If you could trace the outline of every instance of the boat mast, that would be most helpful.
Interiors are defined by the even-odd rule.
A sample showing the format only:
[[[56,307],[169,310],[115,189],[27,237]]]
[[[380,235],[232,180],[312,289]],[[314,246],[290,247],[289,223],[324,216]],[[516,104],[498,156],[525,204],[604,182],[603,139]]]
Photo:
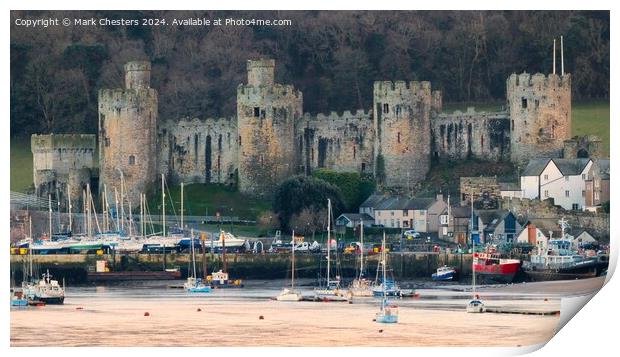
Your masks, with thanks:
[[[162,172],[161,176],[162,196],[162,222],[163,226],[162,231],[162,237],[165,237],[165,227],[166,229],[165,222],[165,196],[164,179],[164,175]]]
[[[224,231],[221,231],[222,247],[222,253],[223,267],[223,271],[225,274],[227,270],[226,255],[225,236],[225,235]]]
[[[329,289],[330,281],[330,252],[331,238],[330,234],[331,230],[330,220],[331,214],[331,201],[328,197],[328,214],[327,231],[328,229],[327,236],[327,286]]]
[[[86,191],[87,190],[83,189],[83,226],[82,233],[86,233],[87,231],[88,222],[87,217],[87,200]]]
[[[292,250],[292,266],[291,270],[292,274],[291,289],[292,291],[294,288],[294,284],[295,264],[295,238],[294,229],[292,232],[292,241],[293,239],[292,247],[291,252]]]
[[[104,183],[104,192],[102,200],[101,198],[102,208],[103,222],[102,222],[104,227],[104,231],[107,232],[109,231],[108,225],[107,208],[107,196],[106,187]]]
[[[120,175],[120,186],[121,190],[120,197],[121,220],[121,231],[124,231],[124,218],[125,220],[124,211],[124,190],[123,179],[124,179],[122,170],[119,169]]]
[[[29,269],[28,276],[28,280],[31,280],[33,275],[32,258],[32,246],[33,242],[32,231],[32,217],[33,216],[29,215],[29,239],[30,237],[29,244],[29,249],[28,253],[29,257],[29,262],[28,271]]]
[[[70,185],[67,185],[67,194],[68,206],[69,224],[69,232],[73,231],[72,230],[72,216],[71,209],[72,211],[71,199],[70,192],[71,194]]]
[[[192,253],[193,271],[193,278],[196,278],[196,270],[195,253],[194,236],[194,232],[192,227],[191,232],[191,249]]]
[[[474,218],[473,197],[473,189],[472,189],[470,198],[471,204],[471,221],[470,238],[472,242],[472,286],[473,298],[475,299],[476,295],[475,284],[476,286],[475,259],[475,241],[473,233]]]
[[[131,206],[131,201],[129,200],[128,199],[129,217],[129,237],[131,237],[133,233],[132,231],[133,225],[133,220]]]
[[[184,184],[185,183],[181,182],[181,220],[180,224],[182,232],[184,231],[183,219],[184,209]]]
[[[49,238],[51,242],[52,234],[52,211],[51,198],[51,194],[48,194],[49,218]]]
[[[383,280],[382,287],[384,299],[386,298],[386,261],[385,242],[386,238],[385,234],[385,230],[383,231],[382,250],[382,256],[383,276]]]
[[[91,222],[91,211],[90,204],[91,200],[90,191],[90,186],[87,182],[86,192],[87,202],[87,228],[88,230],[87,235],[90,239],[91,235],[91,229],[92,231]]]
[[[142,237],[144,237],[144,216],[143,218],[144,210],[143,195],[144,194],[140,193],[140,232]]]
[[[364,253],[363,234],[363,219],[361,219],[360,222],[360,268],[360,272],[359,279],[361,280],[363,277],[363,260],[364,256],[363,251]]]

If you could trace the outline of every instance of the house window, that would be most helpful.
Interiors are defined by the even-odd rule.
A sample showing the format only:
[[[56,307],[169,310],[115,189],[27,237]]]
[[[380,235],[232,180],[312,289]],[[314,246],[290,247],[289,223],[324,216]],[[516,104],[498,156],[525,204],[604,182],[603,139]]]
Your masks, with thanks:
[[[396,227],[399,228],[400,228],[400,221],[396,221]]]
[[[448,223],[448,216],[446,215],[441,215],[440,218],[440,224],[445,225],[449,224]]]
[[[548,174],[546,174],[544,175],[544,179],[546,182],[549,178],[548,179]]]
[[[392,217],[393,215],[394,217],[394,211],[390,211]]]
[[[394,220],[395,219],[391,219],[390,223],[390,227],[394,227],[394,223],[395,225]]]
[[[550,197],[549,196],[548,190],[544,190],[544,197],[546,198]]]
[[[565,197],[570,197],[570,192],[571,191],[567,190],[565,192]]]
[[[565,182],[568,182],[569,181],[569,177],[567,176],[565,176]]]
[[[572,203],[572,210],[579,210],[579,204],[574,203],[573,205]]]
[[[586,180],[586,174],[582,174],[582,179],[585,180]]]
[[[254,117],[259,117],[260,115],[260,108],[258,107],[254,107],[253,109],[253,113]]]
[[[383,112],[385,113],[389,113],[389,106],[386,102],[384,105],[383,103]]]
[[[406,217],[407,215],[408,217],[408,210],[404,209],[403,211],[402,209],[402,215]]]
[[[135,157],[134,155],[130,155],[128,161],[129,161],[129,165],[135,165]]]
[[[526,98],[522,98],[522,103],[521,101],[522,107],[523,109],[527,108],[527,100]]]
[[[582,190],[582,197],[585,197],[586,195],[586,191],[584,190]]]

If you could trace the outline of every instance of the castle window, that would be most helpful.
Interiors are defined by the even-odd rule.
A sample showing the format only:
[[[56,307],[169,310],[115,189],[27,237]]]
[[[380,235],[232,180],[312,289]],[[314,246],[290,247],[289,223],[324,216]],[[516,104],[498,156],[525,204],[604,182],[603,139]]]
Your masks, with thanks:
[[[481,150],[484,146],[484,137],[482,134],[480,142],[481,148]]]
[[[239,134],[238,141],[239,146],[241,146],[241,137]]]
[[[538,109],[539,107],[539,100],[535,100],[535,108]]]
[[[222,156],[218,155],[217,160],[217,169],[218,173],[220,172],[221,164],[221,157]]]
[[[399,131],[397,134],[397,142],[400,143],[401,143],[401,134]]]
[[[260,113],[260,119],[265,119],[266,113],[265,115],[265,110],[261,110]]]
[[[385,103],[383,105],[383,112],[385,113],[389,113],[389,104]]]
[[[522,107],[523,109],[527,108],[527,100],[526,98],[522,98],[522,103],[521,101]]]
[[[364,172],[366,168],[366,164],[364,163],[362,163],[361,166],[361,171]]]
[[[397,116],[400,115],[401,110],[401,106],[400,105],[396,105],[395,110],[395,112]]]
[[[135,165],[135,157],[134,155],[130,155],[129,158],[129,165]]]
[[[356,156],[356,147],[354,144],[353,149],[353,157],[355,160]]]
[[[511,130],[514,131],[514,120],[512,120],[511,123]]]
[[[254,117],[259,117],[260,115],[260,108],[258,107],[254,107],[253,111],[254,113]]]

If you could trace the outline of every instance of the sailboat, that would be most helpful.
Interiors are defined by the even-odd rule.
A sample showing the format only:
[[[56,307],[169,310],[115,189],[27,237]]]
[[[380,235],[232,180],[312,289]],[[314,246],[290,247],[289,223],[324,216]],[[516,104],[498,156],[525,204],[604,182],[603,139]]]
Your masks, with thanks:
[[[376,315],[375,321],[379,323],[398,323],[398,310],[397,306],[390,305],[387,296],[388,296],[386,284],[381,284],[382,288],[382,300],[380,306],[380,311]],[[383,258],[381,262],[382,270],[383,282],[385,282],[387,277],[386,268],[386,262],[385,258]],[[382,251],[383,257],[385,257],[385,231],[383,234],[382,247]]]
[[[191,253],[192,257],[191,261],[192,265],[192,272],[191,276],[189,276],[184,284],[184,288],[187,292],[194,293],[206,293],[211,292],[211,287],[204,284],[200,278],[197,278],[196,270],[195,251],[194,238],[193,229],[191,232]]]
[[[302,294],[294,289],[295,264],[295,236],[294,231],[292,233],[293,243],[291,246],[291,288],[284,288],[280,294],[276,298],[276,300],[281,301],[301,301],[303,298]]]
[[[471,204],[471,222],[470,237],[472,244],[472,290],[473,298],[468,303],[465,310],[469,313],[482,313],[486,311],[485,305],[483,301],[479,299],[479,297],[476,293],[476,264],[477,254],[475,250],[475,240],[473,228],[474,219],[473,200],[473,191],[470,198]]]
[[[377,267],[377,273],[375,281],[375,285],[372,289],[372,292],[375,297],[380,297],[384,295],[391,296],[402,296],[402,292],[400,288],[393,278],[387,278],[387,253],[385,249],[385,231],[383,234],[383,239],[381,255],[381,260]],[[381,283],[379,283],[379,274],[381,268],[384,272],[381,276]]]
[[[239,279],[235,280],[230,280],[229,275],[227,271],[226,252],[226,234],[222,229],[220,232],[220,240],[222,244],[222,260],[223,268],[209,276],[206,278],[210,279],[212,288],[243,288],[242,280]]]
[[[345,301],[346,297],[344,295],[345,292],[342,292],[340,286],[340,280],[337,275],[336,280],[330,280],[331,260],[331,253],[330,255],[331,247],[331,201],[332,200],[328,199],[327,243],[327,244],[327,264],[326,285],[321,287],[315,288],[315,299],[320,300],[330,300]]]
[[[354,279],[349,288],[347,294],[347,298],[350,299],[355,296],[362,297],[371,297],[373,294],[371,282],[365,277],[364,272],[364,241],[363,230],[364,228],[363,221],[360,221],[360,272],[358,277]]]

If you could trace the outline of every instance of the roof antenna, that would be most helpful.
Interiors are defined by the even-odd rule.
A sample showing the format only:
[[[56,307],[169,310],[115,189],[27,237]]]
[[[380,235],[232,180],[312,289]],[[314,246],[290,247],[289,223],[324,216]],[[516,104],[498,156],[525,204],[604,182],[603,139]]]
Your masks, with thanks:
[[[552,73],[555,74],[556,74],[556,40],[554,37],[553,44],[553,67]]]
[[[561,34],[561,74],[563,77],[564,73],[564,64],[563,47],[563,37]]]

